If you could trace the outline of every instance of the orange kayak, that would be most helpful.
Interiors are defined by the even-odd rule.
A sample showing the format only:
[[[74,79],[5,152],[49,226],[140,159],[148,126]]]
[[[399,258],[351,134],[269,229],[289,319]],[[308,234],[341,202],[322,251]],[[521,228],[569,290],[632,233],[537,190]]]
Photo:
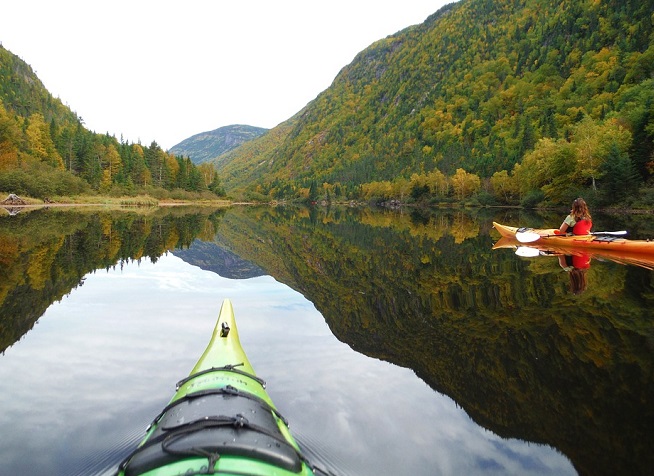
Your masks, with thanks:
[[[599,258],[606,258],[624,264],[633,264],[654,270],[654,241],[644,240],[631,240],[610,235],[599,234],[581,235],[561,235],[555,234],[556,229],[529,229],[529,232],[540,235],[536,240],[527,243],[519,241],[515,234],[524,229],[504,225],[494,222],[492,226],[503,236],[492,248],[528,247],[547,252],[574,255],[584,254]]]

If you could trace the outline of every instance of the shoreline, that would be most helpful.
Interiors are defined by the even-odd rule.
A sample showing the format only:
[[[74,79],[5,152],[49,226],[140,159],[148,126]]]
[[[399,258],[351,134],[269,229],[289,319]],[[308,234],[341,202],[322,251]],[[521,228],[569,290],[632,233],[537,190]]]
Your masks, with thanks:
[[[193,200],[157,199],[148,195],[117,197],[97,196],[62,197],[60,201],[46,199],[46,201],[30,197],[25,198],[15,197],[24,203],[10,203],[0,202],[0,208],[13,209],[65,208],[76,207],[127,208],[161,208],[187,206],[210,207],[218,208],[239,205],[250,206],[254,205],[283,206],[290,203],[283,201],[258,202],[244,201],[234,201],[227,199],[204,199]],[[465,204],[451,202],[427,205],[419,203],[404,203],[400,202],[391,206],[384,203],[376,204],[357,202],[354,206],[369,206],[390,209],[412,208],[425,209],[454,208],[485,208],[508,209],[524,209],[518,205],[499,205],[473,206]],[[609,214],[638,214],[643,215],[654,214],[654,209],[615,207],[603,207],[596,210]],[[326,202],[313,202],[313,206],[325,207],[334,206],[353,206],[353,202]],[[550,206],[530,208],[524,210],[543,211],[559,210],[559,208]]]
[[[231,201],[227,200],[205,201],[201,200],[197,201],[192,201],[148,200],[131,200],[127,199],[115,200],[102,200],[77,202],[73,201],[50,202],[36,203],[28,199],[22,204],[16,204],[0,202],[0,207],[5,208],[18,208],[22,209],[33,208],[54,208],[77,207],[107,207],[140,208],[170,207],[179,206],[206,206],[227,207],[235,204]]]

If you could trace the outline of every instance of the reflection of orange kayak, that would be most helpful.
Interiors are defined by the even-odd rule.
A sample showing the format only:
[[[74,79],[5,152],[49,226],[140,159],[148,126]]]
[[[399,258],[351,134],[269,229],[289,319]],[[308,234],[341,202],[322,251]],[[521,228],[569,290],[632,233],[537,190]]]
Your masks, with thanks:
[[[570,255],[574,257],[591,258],[610,260],[622,264],[630,264],[654,270],[654,242],[619,239],[604,243],[614,243],[620,246],[600,248],[591,248],[573,243],[569,239],[564,241],[560,244],[561,240],[570,237],[557,236],[555,241],[549,238],[544,238],[532,243],[521,243],[513,236],[504,236],[493,245],[493,249],[509,248],[514,249],[532,249],[535,253],[530,256],[547,255]],[[644,252],[618,243],[622,242],[635,243],[644,243],[649,245]],[[520,254],[528,257],[527,253]],[[589,236],[584,236],[580,238],[589,238]]]

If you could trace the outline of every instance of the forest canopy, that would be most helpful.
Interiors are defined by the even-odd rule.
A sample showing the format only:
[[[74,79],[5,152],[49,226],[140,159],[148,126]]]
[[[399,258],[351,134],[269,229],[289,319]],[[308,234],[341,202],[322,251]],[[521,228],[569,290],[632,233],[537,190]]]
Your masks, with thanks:
[[[228,191],[234,189],[259,197],[329,199],[340,193],[342,198],[448,201],[472,200],[481,203],[567,203],[577,194],[588,194],[595,203],[654,205],[654,0],[583,0],[572,2],[529,0],[464,0],[443,8],[420,24],[374,43],[343,68],[331,86],[294,117],[261,138],[216,161]],[[461,189],[464,171],[472,182]]]

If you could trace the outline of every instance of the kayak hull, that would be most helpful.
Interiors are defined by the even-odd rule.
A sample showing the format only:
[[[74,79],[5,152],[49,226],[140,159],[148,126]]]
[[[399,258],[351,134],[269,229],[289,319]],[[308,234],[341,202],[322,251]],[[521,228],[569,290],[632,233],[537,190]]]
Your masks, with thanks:
[[[290,432],[286,420],[279,413],[265,390],[265,382],[256,375],[241,345],[231,302],[225,299],[210,342],[188,377],[178,382],[176,392],[170,402],[152,422],[139,446],[119,467],[118,476],[163,476],[185,474],[236,474],[288,476],[292,475],[313,476],[313,469],[307,462]]]
[[[542,235],[538,240],[528,243],[523,243],[517,240],[516,233],[519,228],[504,225],[494,222],[493,226],[503,236],[492,248],[530,247],[551,254],[583,255],[593,258],[605,258],[623,264],[631,264],[654,270],[654,241],[638,240],[631,240],[613,237],[606,238],[601,235],[554,235],[555,229],[530,229],[529,231]]]

